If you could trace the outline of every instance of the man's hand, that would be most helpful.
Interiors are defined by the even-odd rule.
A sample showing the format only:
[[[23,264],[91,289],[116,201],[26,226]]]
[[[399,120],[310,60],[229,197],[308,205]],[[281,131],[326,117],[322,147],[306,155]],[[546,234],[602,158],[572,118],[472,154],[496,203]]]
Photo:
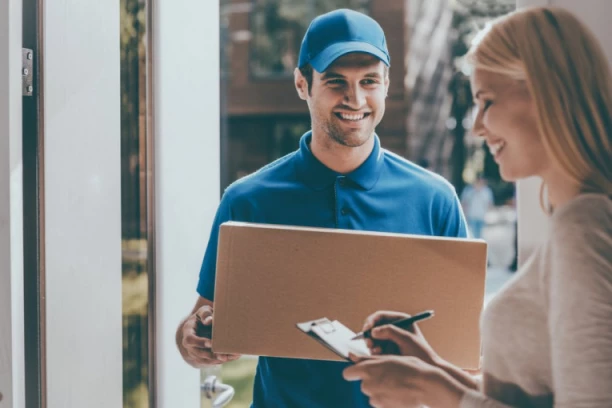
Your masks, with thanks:
[[[241,355],[225,354],[217,354],[212,351],[212,342],[211,338],[213,319],[213,308],[209,305],[204,305],[198,309],[183,322],[177,334],[177,341],[181,354],[186,362],[196,368],[200,368],[209,365],[215,365],[238,359]]]

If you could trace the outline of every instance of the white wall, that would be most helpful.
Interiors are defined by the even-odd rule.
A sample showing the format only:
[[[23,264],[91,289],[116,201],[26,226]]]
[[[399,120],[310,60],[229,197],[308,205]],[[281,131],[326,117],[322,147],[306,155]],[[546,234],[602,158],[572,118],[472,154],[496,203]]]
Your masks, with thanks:
[[[155,2],[153,25],[154,44],[153,53],[155,118],[156,224],[157,243],[156,260],[156,303],[157,313],[156,360],[158,377],[157,388],[157,406],[161,408],[188,407],[200,407],[199,371],[192,368],[183,361],[175,345],[175,332],[180,320],[190,312],[197,299],[196,287],[199,270],[218,200],[220,175],[219,144],[219,9],[217,1],[181,0]]]
[[[122,407],[121,245],[120,112],[119,3],[94,0],[44,2],[44,148],[45,234],[46,308],[47,399],[49,408]]]
[[[20,0],[0,1],[0,395],[0,407],[22,408],[25,404],[24,375],[23,319],[23,255],[22,180],[22,123],[21,80],[22,6]]]
[[[539,190],[540,182],[535,179],[518,182],[518,220],[519,242],[519,258],[522,262],[544,238],[545,228],[548,220],[539,207]],[[587,24],[599,39],[612,65],[612,25],[610,25],[610,15],[612,15],[612,0],[517,0],[517,7],[538,6],[552,5],[565,8],[573,12]]]

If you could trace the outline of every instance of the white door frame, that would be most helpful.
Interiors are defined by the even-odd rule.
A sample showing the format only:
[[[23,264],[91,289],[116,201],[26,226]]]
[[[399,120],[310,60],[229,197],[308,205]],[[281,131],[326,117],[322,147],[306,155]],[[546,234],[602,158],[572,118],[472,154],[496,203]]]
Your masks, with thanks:
[[[44,147],[43,189],[44,193],[44,223],[41,243],[44,247],[45,307],[46,397],[47,407],[90,408],[119,407],[123,405],[122,358],[122,264],[121,256],[120,49],[119,3],[95,0],[59,0],[52,2],[42,2],[42,52]]]
[[[22,90],[21,85],[22,31],[22,0],[7,0],[0,2],[0,196],[0,391],[1,397],[0,406],[20,408],[25,406],[23,300],[23,244],[22,157]]]
[[[219,6],[218,0],[149,1],[153,4],[153,67],[155,170],[155,222],[156,252],[155,256],[156,314],[155,362],[157,375],[156,398],[157,408],[200,407],[200,372],[185,363],[176,348],[175,333],[179,322],[192,310],[197,298],[196,285],[201,264],[219,199],[220,181],[220,131]]]

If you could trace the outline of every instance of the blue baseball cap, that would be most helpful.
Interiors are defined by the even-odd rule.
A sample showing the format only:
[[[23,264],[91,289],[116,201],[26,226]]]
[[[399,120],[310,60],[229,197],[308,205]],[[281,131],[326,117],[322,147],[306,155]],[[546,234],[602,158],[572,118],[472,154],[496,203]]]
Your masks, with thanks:
[[[298,63],[298,69],[309,63],[317,71],[322,73],[337,59],[345,54],[357,52],[370,54],[378,58],[390,67],[390,58],[384,33],[380,25],[374,20],[368,16],[353,10],[345,9],[339,9],[316,17],[310,24],[302,41]]]

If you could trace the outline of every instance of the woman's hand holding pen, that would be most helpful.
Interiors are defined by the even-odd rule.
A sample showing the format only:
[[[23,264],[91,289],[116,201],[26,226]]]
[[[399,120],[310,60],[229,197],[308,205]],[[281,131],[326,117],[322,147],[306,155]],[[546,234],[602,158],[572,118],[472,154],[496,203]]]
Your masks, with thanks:
[[[435,351],[428,343],[416,324],[413,324],[409,330],[404,330],[398,327],[387,324],[410,316],[403,313],[387,311],[380,311],[369,316],[364,323],[363,331],[371,329],[371,338],[366,338],[366,343],[370,349],[373,355],[386,355],[391,354],[396,355],[416,357],[429,364],[436,365],[442,361]]]
[[[372,339],[365,339],[373,356],[396,355],[414,357],[429,365],[442,370],[464,386],[470,389],[478,389],[478,382],[473,375],[441,358],[429,344],[416,324],[414,324],[407,330],[387,324],[410,316],[404,313],[385,311],[380,311],[369,316],[364,323],[364,331],[372,328],[371,335]],[[352,360],[357,363],[357,360]]]
[[[382,311],[373,314],[366,319],[363,331],[371,330],[370,337],[365,340],[372,353],[372,357],[358,357],[351,354],[350,358],[355,364],[345,369],[343,373],[345,379],[352,381],[359,380],[363,391],[370,399],[370,404],[377,408],[434,406],[457,407],[467,389],[477,389],[478,385],[471,376],[441,358],[429,344],[415,323],[407,331],[388,323],[409,317],[405,313]]]

